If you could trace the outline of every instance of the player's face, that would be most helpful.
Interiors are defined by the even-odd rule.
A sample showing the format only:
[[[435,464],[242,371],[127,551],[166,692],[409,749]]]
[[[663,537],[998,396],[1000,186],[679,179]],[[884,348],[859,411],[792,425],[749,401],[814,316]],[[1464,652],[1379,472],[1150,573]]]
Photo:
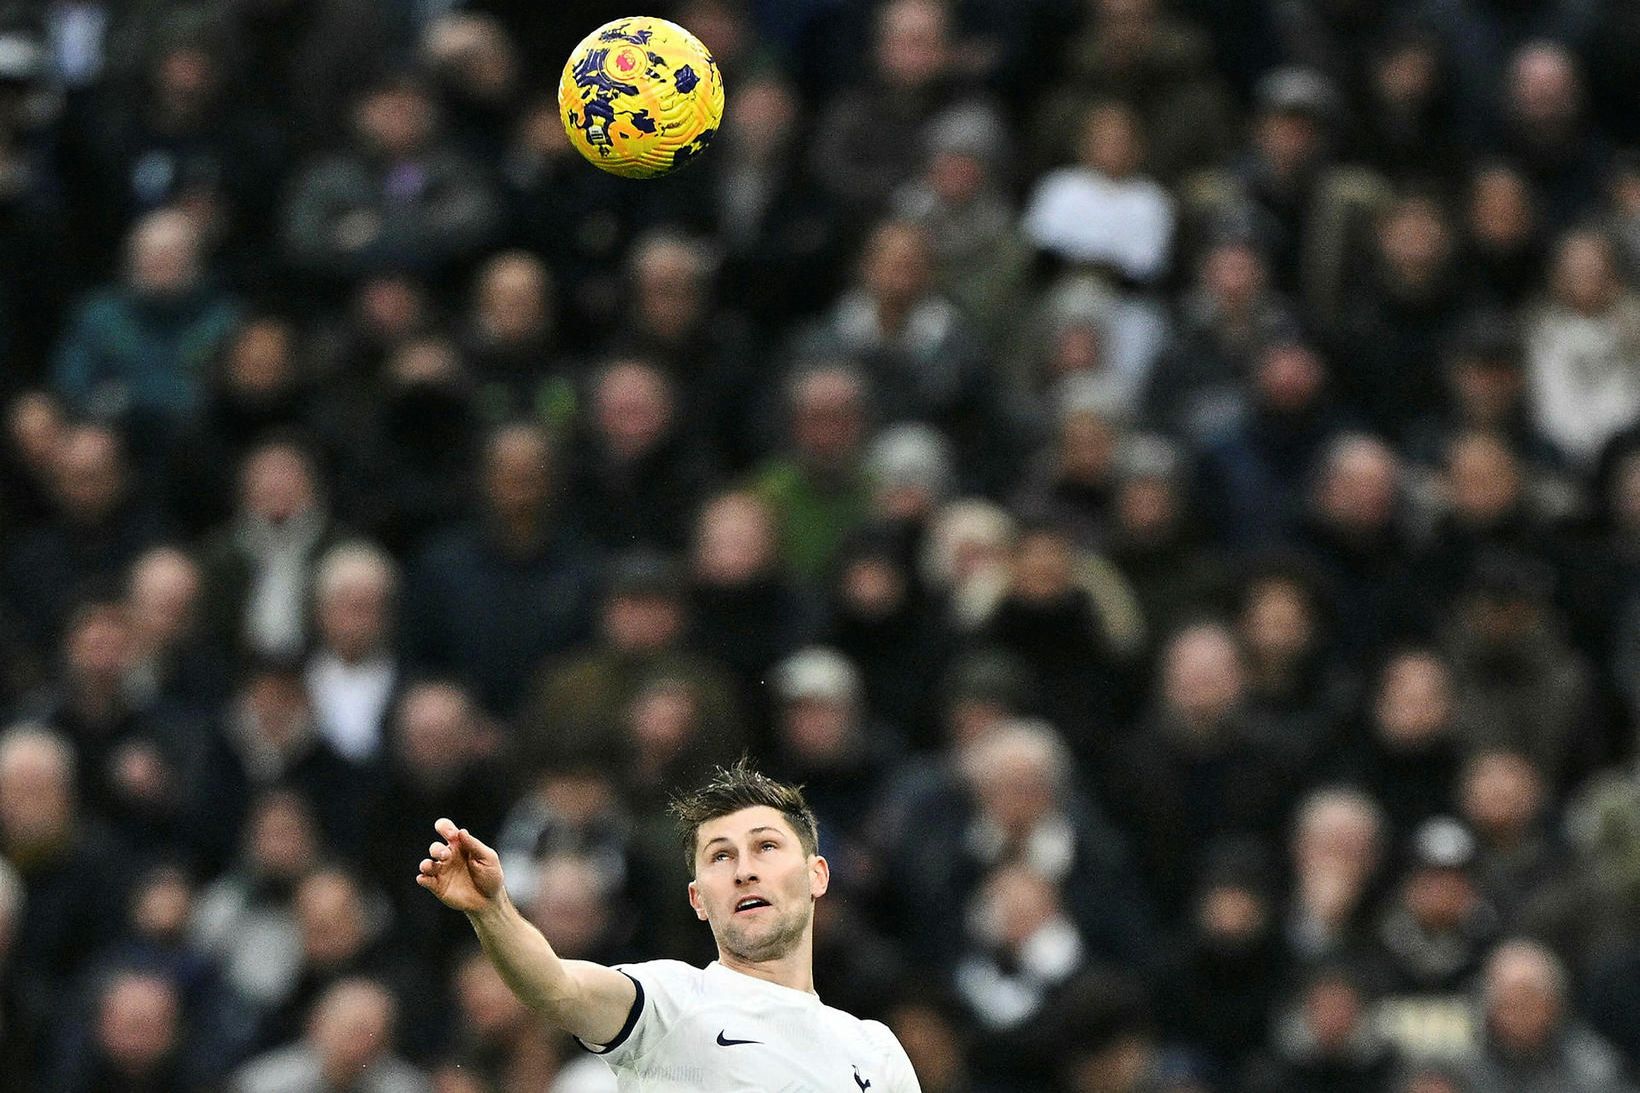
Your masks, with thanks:
[[[721,949],[744,961],[763,962],[785,957],[805,937],[812,923],[813,901],[825,892],[830,872],[823,857],[806,855],[792,826],[777,809],[759,805],[702,824],[697,835],[695,878],[689,886],[689,899],[699,918],[709,923]]]

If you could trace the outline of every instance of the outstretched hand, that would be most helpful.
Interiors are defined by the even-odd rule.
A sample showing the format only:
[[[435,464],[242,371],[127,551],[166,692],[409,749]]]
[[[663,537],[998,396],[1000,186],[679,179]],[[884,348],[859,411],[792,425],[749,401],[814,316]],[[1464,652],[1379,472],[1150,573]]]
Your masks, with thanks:
[[[502,893],[502,874],[498,856],[495,851],[446,818],[440,818],[433,826],[442,840],[431,843],[428,857],[421,861],[416,883],[430,891],[442,902],[453,909],[468,913],[480,912],[494,906]]]

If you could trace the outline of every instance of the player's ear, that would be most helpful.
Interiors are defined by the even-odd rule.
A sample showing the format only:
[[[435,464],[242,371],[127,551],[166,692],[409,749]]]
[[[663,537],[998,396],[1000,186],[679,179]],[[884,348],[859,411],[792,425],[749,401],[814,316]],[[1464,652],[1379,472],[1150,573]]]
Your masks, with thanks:
[[[811,884],[811,898],[818,898],[826,893],[829,887],[829,863],[822,855],[811,855],[809,867]]]
[[[708,916],[702,902],[696,885],[694,881],[689,881],[687,888],[687,892],[689,903],[694,910],[699,920],[706,921]]]

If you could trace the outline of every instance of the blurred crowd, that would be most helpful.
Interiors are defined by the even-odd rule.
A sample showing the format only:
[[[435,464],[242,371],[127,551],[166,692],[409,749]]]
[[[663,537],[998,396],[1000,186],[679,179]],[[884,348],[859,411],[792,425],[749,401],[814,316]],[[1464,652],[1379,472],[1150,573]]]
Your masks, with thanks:
[[[468,925],[412,882],[441,814],[499,846],[512,895],[567,958],[710,960],[712,941],[689,911],[667,795],[742,754],[808,788],[835,883],[817,909],[817,988],[827,1002],[890,1023],[933,1093],[1620,1093],[1640,1062],[1640,12],[1625,0],[690,0],[650,5],[703,37],[724,70],[729,108],[711,153],[674,178],[635,184],[596,172],[568,146],[554,98],[563,58],[628,0],[8,0],[0,9],[0,1092],[604,1093],[609,1072],[525,1012],[476,949]]]

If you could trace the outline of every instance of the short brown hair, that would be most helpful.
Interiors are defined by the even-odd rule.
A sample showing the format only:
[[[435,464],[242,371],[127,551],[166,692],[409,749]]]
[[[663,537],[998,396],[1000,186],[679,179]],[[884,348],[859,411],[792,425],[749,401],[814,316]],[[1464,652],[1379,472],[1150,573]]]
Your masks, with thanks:
[[[731,767],[717,768],[706,784],[691,792],[674,796],[669,809],[678,822],[687,864],[693,872],[699,828],[705,823],[751,807],[768,806],[780,812],[794,830],[805,855],[818,854],[818,821],[804,798],[800,787],[782,783],[758,771],[744,757]]]

